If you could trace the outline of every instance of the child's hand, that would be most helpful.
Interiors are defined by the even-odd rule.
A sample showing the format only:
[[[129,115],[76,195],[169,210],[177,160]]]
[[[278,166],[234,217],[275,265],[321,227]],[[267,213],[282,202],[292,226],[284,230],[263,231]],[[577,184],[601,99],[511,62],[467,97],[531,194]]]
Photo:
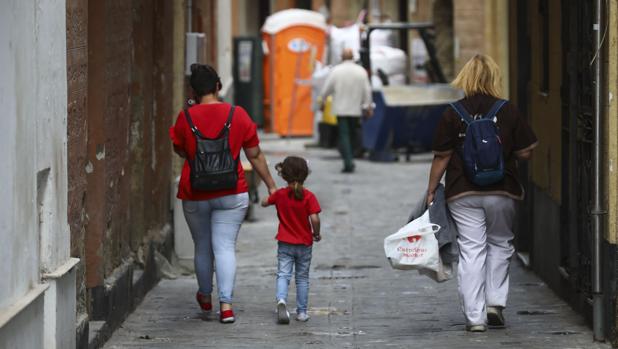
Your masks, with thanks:
[[[318,233],[316,234],[315,232],[313,235],[313,240],[316,242],[322,241],[320,240],[322,239],[320,234]]]
[[[264,198],[261,202],[261,206],[263,207],[267,207],[269,206],[268,202],[268,198]]]

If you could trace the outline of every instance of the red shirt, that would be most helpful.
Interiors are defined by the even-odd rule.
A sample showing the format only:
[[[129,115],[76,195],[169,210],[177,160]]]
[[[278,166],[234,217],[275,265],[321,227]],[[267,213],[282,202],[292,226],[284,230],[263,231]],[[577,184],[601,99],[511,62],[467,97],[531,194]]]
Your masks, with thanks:
[[[320,213],[321,209],[316,197],[313,193],[306,189],[303,190],[304,196],[302,200],[298,200],[294,198],[293,189],[289,188],[283,188],[278,190],[268,198],[268,203],[276,205],[279,221],[279,226],[276,240],[290,244],[311,246],[313,243],[313,238],[312,231],[309,219],[309,215]]]
[[[223,128],[228,116],[231,106],[227,103],[214,103],[212,104],[199,104],[190,108],[191,118],[194,124],[205,137],[215,138]],[[242,107],[236,106],[231,124],[229,138],[230,148],[234,157],[238,159],[242,148],[252,148],[260,145],[256,130],[256,125]],[[238,164],[238,181],[235,189],[207,192],[193,190],[190,183],[190,164],[185,160],[182,171],[177,194],[177,198],[183,200],[200,201],[247,192],[248,188],[242,166]],[[185,151],[189,158],[194,158],[196,150],[196,140],[188,125],[183,110],[178,115],[175,125],[168,130],[174,146]]]

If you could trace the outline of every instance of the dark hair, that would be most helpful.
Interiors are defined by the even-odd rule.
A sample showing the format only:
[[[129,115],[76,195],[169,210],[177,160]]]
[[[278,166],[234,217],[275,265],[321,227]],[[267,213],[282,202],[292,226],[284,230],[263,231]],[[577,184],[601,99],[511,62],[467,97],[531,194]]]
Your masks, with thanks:
[[[214,93],[219,89],[221,89],[221,81],[216,71],[211,65],[195,63],[190,66],[191,73],[190,80],[189,78],[190,85],[194,92],[194,97],[198,103],[200,98],[206,95]]]
[[[283,162],[277,164],[275,168],[280,176],[289,184],[294,184],[294,191],[293,191],[295,199],[302,200],[304,196],[303,193],[303,184],[309,174],[309,168],[306,160],[300,157],[294,156],[290,156],[285,158]]]

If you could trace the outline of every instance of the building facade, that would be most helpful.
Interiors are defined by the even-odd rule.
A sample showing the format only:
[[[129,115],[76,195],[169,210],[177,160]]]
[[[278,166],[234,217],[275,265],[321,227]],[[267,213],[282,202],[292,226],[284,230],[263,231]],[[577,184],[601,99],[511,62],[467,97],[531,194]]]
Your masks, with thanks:
[[[172,246],[171,212],[172,180],[172,151],[168,136],[168,129],[182,104],[184,93],[184,26],[185,10],[183,1],[132,1],[110,0],[102,1],[66,0],[66,17],[68,101],[68,222],[71,228],[71,253],[82,260],[77,275],[77,347],[96,347],[102,344],[159,278],[157,260],[170,257]]]
[[[0,105],[5,112],[6,135],[1,140],[7,161],[0,172],[1,190],[5,200],[0,234],[2,241],[0,253],[5,259],[0,268],[7,282],[0,283],[0,348],[83,348],[100,346],[160,277],[158,270],[161,259],[169,258],[171,250],[172,151],[168,137],[168,129],[184,98],[184,1],[144,1],[31,0],[27,1],[5,1],[0,4],[0,60],[1,64]]]
[[[531,266],[553,289],[594,324],[596,337],[616,343],[616,299],[617,263],[616,236],[618,231],[617,208],[618,182],[615,172],[618,149],[618,124],[616,120],[618,109],[615,98],[618,88],[617,26],[618,6],[616,1],[601,2],[603,23],[599,26],[604,38],[601,51],[595,48],[595,1],[524,0],[509,3],[509,42],[512,64],[510,68],[511,81],[510,85],[511,95],[538,135],[540,142],[530,163],[520,170],[526,179],[527,199],[522,206],[517,239],[518,250],[529,254]],[[600,218],[600,291],[595,293],[595,252],[594,225],[595,214]],[[595,134],[595,85],[600,85],[600,121],[601,133]],[[600,142],[600,173],[594,173],[594,148],[596,141]],[[600,183],[598,195],[601,199],[601,208],[594,208],[595,180]],[[594,64],[597,58],[601,64],[601,75],[598,82],[595,77]],[[593,312],[594,297],[602,298],[602,307]]]

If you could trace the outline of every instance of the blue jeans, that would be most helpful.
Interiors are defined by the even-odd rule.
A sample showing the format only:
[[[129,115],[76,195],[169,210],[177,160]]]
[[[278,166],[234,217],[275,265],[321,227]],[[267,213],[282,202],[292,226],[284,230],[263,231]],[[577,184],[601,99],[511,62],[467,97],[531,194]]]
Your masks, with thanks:
[[[278,251],[277,292],[276,296],[277,300],[284,299],[287,303],[288,289],[290,280],[291,280],[293,269],[295,270],[296,295],[297,314],[303,313],[307,312],[309,285],[309,273],[312,255],[312,246],[296,245],[278,242]]]
[[[213,258],[216,265],[216,275],[218,288],[219,302],[231,304],[235,280],[236,267],[235,246],[239,230],[247,212],[249,201],[247,192],[203,201],[183,201],[183,211],[193,239],[195,247],[194,264],[200,292],[205,295],[210,295],[213,288]]]

